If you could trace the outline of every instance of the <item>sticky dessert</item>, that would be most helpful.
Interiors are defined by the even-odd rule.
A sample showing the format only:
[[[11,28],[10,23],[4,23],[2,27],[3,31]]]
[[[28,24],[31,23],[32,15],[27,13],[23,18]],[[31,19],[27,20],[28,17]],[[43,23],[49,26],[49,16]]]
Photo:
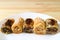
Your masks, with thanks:
[[[34,23],[33,19],[29,18],[27,18],[24,23],[23,31],[27,33],[33,33],[33,27]]]
[[[15,21],[11,28],[13,32],[13,33],[18,34],[23,32],[23,29],[24,19],[20,17],[20,18]]]
[[[11,27],[13,24],[15,20],[12,18],[8,19],[6,19],[6,22],[2,25],[1,30],[1,32],[8,34],[12,33],[12,31]]]
[[[46,33],[49,34],[53,34],[57,33],[58,29],[58,24],[56,20],[54,19],[47,19],[46,22]]]
[[[45,34],[46,32],[45,24],[44,20],[38,17],[34,19],[34,29],[33,29],[35,34]]]

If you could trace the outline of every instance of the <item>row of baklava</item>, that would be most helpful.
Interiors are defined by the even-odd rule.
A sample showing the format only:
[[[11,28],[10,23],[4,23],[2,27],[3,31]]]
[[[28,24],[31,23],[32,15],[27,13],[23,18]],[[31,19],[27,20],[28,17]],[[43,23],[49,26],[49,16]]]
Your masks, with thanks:
[[[19,19],[15,20],[13,18],[7,19],[5,23],[3,24],[1,28],[1,32],[7,34],[13,33],[18,34],[23,32],[28,33],[43,34],[54,34],[58,32],[58,24],[56,20],[51,18],[45,20],[45,21],[41,18],[40,17],[36,17],[34,20],[30,18],[27,18],[25,21],[24,19],[20,17]]]

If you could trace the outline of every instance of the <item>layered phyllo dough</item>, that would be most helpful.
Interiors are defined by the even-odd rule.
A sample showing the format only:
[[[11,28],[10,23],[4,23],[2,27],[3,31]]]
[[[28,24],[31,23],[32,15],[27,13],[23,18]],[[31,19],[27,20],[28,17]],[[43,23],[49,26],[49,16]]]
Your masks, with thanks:
[[[12,33],[11,27],[13,24],[15,20],[12,18],[8,19],[6,19],[6,22],[2,25],[1,30],[2,32],[8,34]]]
[[[25,33],[29,33],[42,34],[56,34],[58,31],[58,26],[59,28],[57,20],[50,18],[49,18],[45,20],[39,17],[34,18],[36,19],[29,18],[23,19],[25,18],[20,17],[16,19],[11,18],[7,19],[6,20],[2,25],[1,30],[2,33],[9,34],[13,33],[18,34],[24,32]]]
[[[18,34],[23,32],[23,29],[24,19],[20,17],[20,18],[15,21],[11,28],[13,32],[13,33]]]
[[[34,30],[33,28],[34,32],[34,33],[39,34],[45,34],[46,33],[45,29],[46,31],[45,24],[44,20],[38,17],[34,19]]]
[[[47,19],[46,22],[46,33],[49,34],[53,34],[57,33],[58,29],[58,24],[56,20],[54,19]]]
[[[29,18],[27,18],[24,23],[23,30],[24,32],[29,33],[33,33],[33,27],[34,23],[33,19]]]

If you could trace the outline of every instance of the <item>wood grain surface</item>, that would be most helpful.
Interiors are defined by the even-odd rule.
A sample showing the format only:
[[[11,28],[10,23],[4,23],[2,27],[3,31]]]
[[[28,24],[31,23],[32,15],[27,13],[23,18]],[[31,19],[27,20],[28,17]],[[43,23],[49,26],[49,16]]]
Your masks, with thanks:
[[[0,0],[0,19],[2,19],[6,17],[11,15],[16,14],[23,12],[34,12],[46,14],[54,17],[58,19],[59,21],[60,19],[60,0]]]

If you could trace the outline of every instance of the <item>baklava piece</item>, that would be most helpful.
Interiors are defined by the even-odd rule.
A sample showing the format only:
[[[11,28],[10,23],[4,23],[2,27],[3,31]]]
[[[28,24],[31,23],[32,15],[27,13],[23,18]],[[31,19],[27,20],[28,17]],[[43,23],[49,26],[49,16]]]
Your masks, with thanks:
[[[27,33],[33,33],[33,27],[34,23],[33,19],[29,18],[27,18],[24,23],[23,31]]]
[[[13,33],[18,34],[23,32],[23,29],[24,19],[20,17],[20,18],[15,21],[11,28],[13,32]]]
[[[46,33],[49,34],[53,34],[57,33],[58,29],[58,24],[56,20],[54,19],[47,19],[46,22]]]
[[[3,24],[1,28],[1,32],[4,33],[8,34],[12,33],[11,26],[13,25],[14,21],[14,19],[7,19],[5,23]]]
[[[44,20],[38,17],[34,19],[34,29],[33,29],[35,34],[45,34],[46,32],[45,24]]]

